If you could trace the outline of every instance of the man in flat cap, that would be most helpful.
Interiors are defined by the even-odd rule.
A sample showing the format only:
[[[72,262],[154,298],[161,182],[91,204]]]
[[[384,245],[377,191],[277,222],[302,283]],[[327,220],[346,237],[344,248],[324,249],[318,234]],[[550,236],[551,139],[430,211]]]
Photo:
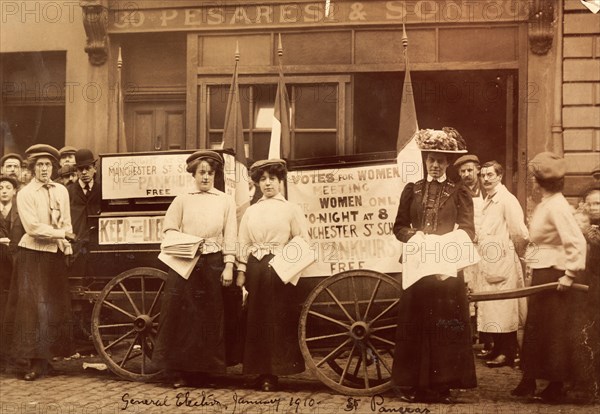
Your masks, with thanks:
[[[96,180],[96,159],[90,149],[78,149],[75,154],[77,177],[77,181],[67,187],[69,192],[71,216],[74,232],[78,235],[78,239],[73,245],[74,260],[69,273],[74,276],[82,276],[89,275],[87,267],[88,257],[88,245],[90,237],[91,223],[87,216],[99,214],[101,201],[101,187]]]
[[[64,185],[65,187],[69,187],[72,184],[78,181],[77,169],[75,165],[71,164],[67,164],[59,168],[58,173],[57,181]]]
[[[481,223],[483,206],[486,194],[481,181],[480,172],[480,160],[475,154],[465,154],[457,159],[453,164],[457,170],[463,184],[468,190],[473,200],[474,216],[474,221],[476,236]],[[464,268],[464,274],[465,280],[470,290],[475,291],[482,290],[478,279],[479,271],[479,265],[475,264]],[[479,331],[478,334],[479,343],[483,343],[484,348],[476,355],[481,358],[487,358],[491,356],[493,341],[491,336],[485,332]],[[471,316],[476,316],[477,322],[473,321],[473,325],[481,326],[482,312],[478,304],[473,302],[469,304]]]
[[[46,373],[49,367],[49,360],[56,356],[70,356],[72,351],[72,325],[71,302],[65,264],[67,257],[72,254],[71,242],[76,239],[72,231],[68,192],[65,187],[51,180],[52,173],[58,162],[59,155],[57,149],[45,144],[36,144],[27,149],[26,154],[30,160],[29,164],[34,176],[33,180],[19,191],[17,197],[18,212],[25,231],[19,243],[17,269],[10,288],[4,323],[12,329],[4,331],[1,339],[5,342],[10,357],[19,360],[29,360],[29,366],[22,379],[32,382]],[[49,333],[53,333],[40,337],[38,333]]]
[[[75,155],[77,150],[75,147],[71,146],[63,146],[59,151],[59,163],[60,167],[62,167],[68,164],[73,164],[73,166],[76,162]]]
[[[19,154],[13,153],[8,153],[2,157],[1,162],[1,171],[3,175],[9,176],[15,178],[18,182],[20,187],[21,179],[21,166],[23,159]]]

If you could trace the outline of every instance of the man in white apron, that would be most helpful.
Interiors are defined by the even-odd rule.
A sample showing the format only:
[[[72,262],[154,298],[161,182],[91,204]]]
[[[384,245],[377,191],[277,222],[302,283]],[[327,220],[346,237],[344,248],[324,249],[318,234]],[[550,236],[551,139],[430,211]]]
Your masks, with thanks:
[[[501,183],[504,171],[502,166],[496,160],[483,164],[481,171],[482,182],[487,194],[484,202],[478,236],[478,248],[481,258],[479,265],[479,288],[485,292],[492,292],[523,287],[523,274],[517,251],[523,251],[529,236],[522,209],[516,197]],[[486,362],[487,367],[499,367],[513,364],[517,351],[517,334],[519,323],[520,305],[526,303],[517,299],[481,302],[479,306],[481,313],[479,330],[488,333],[493,336],[495,358]]]

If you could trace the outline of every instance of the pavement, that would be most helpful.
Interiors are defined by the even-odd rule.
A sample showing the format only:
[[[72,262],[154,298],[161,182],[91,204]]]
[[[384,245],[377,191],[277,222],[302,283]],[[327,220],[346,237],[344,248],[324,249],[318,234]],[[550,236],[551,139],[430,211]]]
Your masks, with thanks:
[[[0,414],[42,414],[65,413],[69,414],[142,413],[303,413],[311,414],[324,413],[430,413],[434,414],[467,413],[600,413],[600,404],[571,403],[560,405],[546,405],[537,400],[526,400],[510,396],[509,392],[520,380],[521,373],[517,368],[505,367],[492,369],[485,367],[483,361],[477,360],[478,388],[470,390],[453,390],[453,396],[461,402],[453,405],[406,404],[400,401],[390,392],[372,397],[355,397],[337,394],[320,382],[308,372],[280,379],[280,390],[275,392],[263,392],[254,390],[250,385],[251,379],[241,374],[241,366],[231,367],[226,376],[213,377],[208,387],[173,389],[170,384],[133,382],[123,380],[109,371],[100,371],[93,368],[83,369],[83,365],[103,362],[95,355],[53,362],[54,374],[32,382],[23,381],[12,372],[0,373]]]

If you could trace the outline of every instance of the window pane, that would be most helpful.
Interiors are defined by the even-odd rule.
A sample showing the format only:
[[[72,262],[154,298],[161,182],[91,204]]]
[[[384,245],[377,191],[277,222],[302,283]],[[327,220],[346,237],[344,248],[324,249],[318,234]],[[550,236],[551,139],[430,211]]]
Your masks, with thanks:
[[[298,159],[303,158],[316,158],[336,155],[336,133],[331,132],[309,133],[307,132],[303,133],[297,132],[295,135],[295,154],[294,158]]]
[[[214,85],[208,87],[207,95],[210,102],[210,118],[208,121],[209,129],[223,129],[225,120],[225,115],[229,93],[230,85]],[[240,101],[242,109],[242,117],[244,129],[249,128],[248,117],[250,90],[248,86],[240,86]]]
[[[354,94],[355,98],[354,121],[354,131],[356,139],[356,153],[362,153],[388,151],[395,150],[398,130],[399,114],[403,77],[403,73],[366,73],[355,75],[355,85]]]
[[[337,102],[338,98],[337,89],[337,84],[316,84],[312,85],[298,85],[294,86],[295,116],[295,128],[336,128],[337,122]]]
[[[265,132],[263,133],[253,133],[252,148],[250,158],[255,161],[268,158],[268,153],[270,141],[270,132]]]

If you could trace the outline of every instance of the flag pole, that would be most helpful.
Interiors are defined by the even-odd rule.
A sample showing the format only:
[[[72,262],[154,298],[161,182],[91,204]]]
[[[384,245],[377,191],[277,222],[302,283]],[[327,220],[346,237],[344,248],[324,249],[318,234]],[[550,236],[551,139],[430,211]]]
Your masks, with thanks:
[[[125,134],[124,121],[124,98],[122,90],[122,68],[123,64],[122,51],[120,45],[118,50],[117,67],[117,87],[118,89],[117,96],[117,148],[118,152],[127,152],[127,146]]]

